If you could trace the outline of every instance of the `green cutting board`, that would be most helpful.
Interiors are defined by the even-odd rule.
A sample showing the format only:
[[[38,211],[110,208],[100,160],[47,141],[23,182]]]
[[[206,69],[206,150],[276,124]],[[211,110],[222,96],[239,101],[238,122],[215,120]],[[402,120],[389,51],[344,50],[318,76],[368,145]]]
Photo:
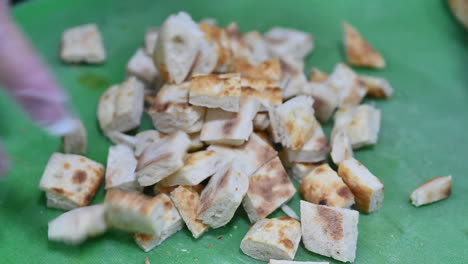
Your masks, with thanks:
[[[345,20],[356,26],[387,59],[387,67],[380,71],[355,69],[359,72],[387,78],[395,88],[395,96],[389,101],[374,101],[383,112],[382,127],[378,145],[357,152],[355,156],[385,183],[385,198],[382,210],[370,215],[360,215],[356,264],[395,263],[468,263],[468,174],[468,142],[467,138],[468,124],[468,35],[453,19],[443,0],[382,1],[378,0],[342,1],[319,0],[313,1],[188,1],[184,3],[179,1],[49,0],[38,0],[19,5],[14,10],[15,17],[30,37],[72,99],[73,109],[84,121],[89,134],[89,158],[105,163],[110,142],[99,132],[95,115],[99,95],[111,84],[124,80],[126,63],[138,46],[142,45],[146,27],[157,26],[170,14],[183,10],[187,11],[197,20],[207,17],[214,17],[223,25],[236,20],[243,31],[259,29],[263,32],[274,26],[290,27],[313,33],[316,41],[315,51],[307,60],[307,71],[314,65],[330,72],[335,64],[343,60],[341,23]],[[0,263],[142,263],[147,256],[154,263],[262,263],[243,255],[238,246],[250,224],[241,208],[232,222],[223,228],[212,230],[196,241],[187,230],[179,232],[153,251],[145,253],[134,243],[131,234],[115,230],[78,246],[69,246],[47,241],[47,223],[63,212],[46,207],[44,194],[38,190],[38,183],[49,156],[55,151],[60,151],[60,140],[49,136],[33,125],[12,100],[2,93],[0,97],[0,135],[13,163],[12,171],[0,182]],[[62,31],[70,27],[90,22],[99,24],[109,57],[103,66],[79,66],[62,64],[58,56]],[[411,190],[434,176],[453,174],[453,195],[447,200],[419,208],[413,207],[408,200]],[[306,251],[301,243],[295,260],[325,261],[338,262]],[[300,199],[297,195],[289,204],[298,212]],[[104,195],[102,188],[92,203],[101,203]],[[149,118],[145,116],[142,128],[151,128]]]

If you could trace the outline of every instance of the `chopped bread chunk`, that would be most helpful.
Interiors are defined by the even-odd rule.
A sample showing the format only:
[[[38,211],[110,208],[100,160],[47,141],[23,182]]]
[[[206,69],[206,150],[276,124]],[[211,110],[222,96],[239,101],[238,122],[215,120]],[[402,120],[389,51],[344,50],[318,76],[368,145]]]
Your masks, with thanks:
[[[327,78],[328,80],[329,75],[318,68],[314,67],[313,67],[311,71],[310,80],[312,82],[317,82],[319,83],[326,82]]]
[[[74,209],[61,215],[48,223],[48,239],[51,241],[56,241],[74,245],[82,243],[88,238],[97,236],[105,233],[108,227],[105,218],[106,207],[104,204],[89,206]]]
[[[335,66],[334,70],[327,79],[326,84],[334,90],[336,95],[338,99],[338,105],[341,107],[347,107],[352,106],[359,105],[365,96],[367,91],[360,80],[358,75],[349,67],[342,63],[340,63]]]
[[[162,184],[158,183],[159,184],[155,184],[153,190],[154,194],[158,194],[163,193],[168,195],[178,187],[180,186],[163,186]],[[186,186],[184,187],[189,187],[196,191],[197,193],[201,193],[205,186],[202,184],[197,184],[199,185]]]
[[[211,50],[211,57],[212,59],[209,64],[211,69],[213,66],[213,70],[209,72],[205,72],[205,74],[213,71],[220,72],[226,72],[232,68],[232,55],[230,43],[228,36],[225,30],[216,26],[205,23],[200,23],[200,28],[204,34],[207,42],[210,48],[206,50]]]
[[[323,164],[312,171],[305,177],[301,184],[300,190],[303,198],[307,201],[312,203],[334,207],[339,207],[348,208],[354,204],[354,195],[334,170],[327,164]]]
[[[145,37],[144,50],[149,57],[153,56],[156,44],[158,38],[159,30],[158,28],[148,28],[145,33]]]
[[[332,161],[337,165],[338,165],[343,161],[354,157],[354,155],[351,143],[349,138],[347,134],[344,130],[339,130],[334,136],[332,141],[331,154]]]
[[[145,131],[140,132],[134,137],[136,138],[135,151],[134,153],[136,157],[140,157],[143,152],[147,147],[153,143],[158,142],[166,138],[168,136],[165,134],[163,134],[155,130],[147,130]]]
[[[85,24],[87,25],[82,25],[71,28],[63,32],[62,39],[61,53],[60,54],[62,60],[68,63],[80,63],[82,62],[91,64],[95,64],[104,62],[106,58],[106,53],[101,36],[96,24]]]
[[[182,226],[182,221],[169,196],[165,194],[158,194],[157,196],[151,197],[133,192],[127,192],[117,189],[112,189],[107,192],[105,199],[105,203],[107,207],[107,211],[106,218],[110,226],[125,231],[156,235],[160,237],[165,233],[167,226],[171,224],[175,220]]]
[[[426,182],[413,191],[410,197],[412,204],[418,207],[427,204],[442,200],[448,198],[451,194],[452,176],[440,176],[430,180]]]
[[[288,99],[298,95],[303,94],[303,91],[307,85],[307,81],[306,77],[304,73],[304,62],[295,58],[291,57],[285,57],[280,59],[281,64],[282,76],[280,84],[283,94],[283,99]]]
[[[144,85],[134,77],[130,77],[120,85],[114,85],[112,86],[104,92],[100,99],[98,107],[98,118],[101,129],[106,132],[109,131],[115,131],[124,132],[135,128],[140,125],[143,109]]]
[[[235,212],[241,203],[244,196],[248,190],[249,182],[248,176],[243,171],[243,169],[240,164],[235,161],[226,163],[224,167],[218,170],[210,179],[209,183],[202,192],[200,198],[200,205],[197,212],[199,220],[213,228],[218,228],[227,224],[232,218]]]
[[[181,216],[183,220],[195,239],[199,238],[205,231],[207,231],[209,226],[203,223],[201,220],[197,219],[197,212],[200,205],[200,198],[199,193],[190,186],[178,186],[175,190],[171,192],[170,196]]]
[[[301,217],[303,242],[306,249],[315,253],[325,256],[330,257],[343,262],[353,262],[355,258],[358,236],[358,227],[359,213],[354,210],[317,205],[305,201],[301,201]]]
[[[160,184],[165,186],[186,185],[196,185],[200,183],[207,178],[213,175],[219,168],[222,164],[222,156],[213,151],[199,151],[187,155],[184,166],[178,170],[161,181]]]
[[[197,151],[202,150],[205,146],[204,142],[201,141],[200,136],[200,132],[195,133],[189,134],[189,139],[190,137],[191,142],[189,146],[188,153]]]
[[[287,216],[299,221],[300,221],[300,218],[294,210],[286,204],[283,204],[281,207],[281,209]]]
[[[269,264],[329,264],[329,262],[319,262],[301,261],[296,261],[282,260],[278,260],[270,259]]]
[[[178,12],[180,13],[169,16],[165,21],[159,31],[153,57],[155,64],[162,78],[167,82],[171,82],[180,83],[184,81],[188,75],[200,50],[200,45],[203,33],[198,26],[187,13],[183,12]]]
[[[190,83],[188,81],[180,84],[165,84],[159,91],[151,107],[148,112],[152,119],[154,125],[157,130],[164,133],[171,133],[180,130],[189,133],[197,132],[201,130],[205,113],[205,108],[197,106],[193,106],[188,103]]]
[[[377,98],[390,98],[393,94],[393,89],[389,82],[386,79],[377,77],[368,76],[360,75],[359,78],[361,82],[361,84],[365,87],[367,91],[367,95]]]
[[[242,98],[240,103],[241,105],[239,113],[228,112],[218,109],[208,109],[207,112],[200,136],[200,140],[210,144],[217,144],[236,145],[234,146],[242,145],[249,138],[253,131],[253,120],[259,108],[259,101],[249,98]]]
[[[337,107],[339,102],[338,98],[336,94],[335,90],[325,83],[309,82],[304,88],[303,94],[312,96],[314,100],[313,109],[314,107],[316,118],[322,123],[326,123],[331,118]]]
[[[241,80],[241,96],[255,99],[259,101],[260,105],[258,111],[263,112],[268,111],[269,108],[281,105],[282,101],[282,90],[279,86],[278,82],[273,80],[265,79],[251,78],[243,77]]]
[[[253,258],[264,261],[268,261],[271,259],[293,260],[297,251],[301,237],[301,224],[300,222],[289,217],[278,217],[280,218],[264,219],[259,221],[252,226],[243,239],[240,246],[243,253]]]
[[[148,186],[156,183],[183,167],[188,147],[190,143],[190,139],[186,133],[178,131],[171,134],[163,140],[155,142],[145,148],[138,161],[138,165],[136,171],[138,181],[141,186]]]
[[[126,69],[128,74],[132,75],[147,83],[153,83],[158,75],[157,70],[150,55],[146,54],[143,48],[139,48],[136,52],[131,58],[127,64]]]
[[[135,170],[137,166],[137,161],[135,157],[132,149],[125,145],[117,145],[115,146],[111,146],[109,149],[107,161],[107,166],[105,176],[105,189],[116,188],[129,191],[139,191],[142,189],[138,182],[136,177]]]
[[[386,63],[382,55],[378,51],[374,49],[368,41],[363,38],[363,37],[354,27],[347,23],[343,23],[344,37],[344,47],[347,59],[347,60],[351,65],[363,67],[378,68],[380,69],[385,67]]]
[[[303,96],[298,96],[269,111],[270,121],[272,125],[273,131],[279,139],[283,146],[295,150],[301,149],[313,135],[314,127],[314,111],[312,107],[313,103],[313,99],[311,97]]]
[[[384,197],[384,186],[380,180],[375,176],[361,163],[355,159],[351,158],[340,163],[339,166],[338,173],[346,184],[354,194],[357,208],[359,210],[366,213],[370,213],[379,210],[382,205]]]
[[[269,114],[266,112],[262,112],[264,113],[257,113],[253,121],[254,130],[257,131],[265,131],[270,125]]]
[[[221,74],[219,75],[211,74],[209,75],[204,75],[194,76],[190,81],[190,89],[189,100],[190,104],[211,108],[219,108],[229,112],[239,112],[240,99],[241,95],[241,81],[239,74]]]
[[[267,60],[258,64],[258,65],[253,62],[247,57],[235,57],[234,61],[236,70],[236,72],[240,73],[242,77],[264,79],[276,81],[280,81],[282,74],[280,61],[277,59],[273,59]]]
[[[48,207],[66,210],[70,210],[74,208],[88,205],[92,200],[98,189],[103,179],[104,173],[104,169],[103,165],[80,155],[68,154],[54,153],[50,158],[45,169],[40,182],[39,188],[46,192]]]
[[[291,175],[298,183],[302,183],[302,182],[307,175],[313,170],[323,164],[324,163],[318,162],[320,163],[309,163],[297,162],[293,162],[290,171],[291,169]]]
[[[166,194],[161,194],[155,197],[161,197],[160,201],[158,205],[159,217],[160,219],[157,220],[158,224],[158,234],[153,234],[135,233],[134,236],[135,242],[146,252],[150,251],[159,245],[168,238],[173,235],[179,231],[183,228],[183,222],[181,217],[178,211],[171,200]]]
[[[264,37],[269,47],[271,55],[274,57],[283,58],[281,57],[292,56],[298,59],[303,59],[313,50],[314,46],[314,42],[312,36],[308,33],[288,28],[274,27],[265,33]]]
[[[63,150],[64,153],[77,154],[84,154],[86,153],[87,145],[87,133],[86,129],[83,124],[83,122],[79,119],[74,119],[75,128],[69,133],[64,135],[62,138],[62,142]]]
[[[190,76],[209,74],[213,72],[217,66],[218,58],[217,47],[216,42],[210,41],[206,37],[202,37],[200,40],[199,52],[197,56],[192,69],[190,72]],[[202,24],[199,24],[200,28],[201,28]]]
[[[335,115],[335,122],[332,133],[332,139],[334,139],[336,134],[341,130],[345,131],[349,138],[349,139],[354,150],[365,146],[372,145],[377,143],[380,128],[381,112],[373,106],[369,105],[358,105],[360,106],[339,109]]]
[[[110,140],[113,144],[118,145],[125,145],[131,148],[132,149],[134,149],[137,142],[137,138],[135,136],[131,136],[118,131],[109,131],[104,134],[110,139]]]
[[[326,159],[328,152],[329,154],[330,149],[327,138],[326,138],[322,128],[316,119],[312,115],[312,126],[314,127],[312,137],[306,142],[302,148],[298,149],[286,148],[286,155],[289,162],[298,162],[313,163],[320,162]]]
[[[262,35],[257,31],[251,31],[244,34],[243,37],[244,40],[250,48],[252,53],[252,54],[251,58],[255,64],[258,64],[263,62],[266,61],[271,58],[271,57],[268,45],[266,41]]]
[[[280,159],[276,157],[264,165],[251,176],[249,180],[249,188],[243,200],[243,206],[251,222],[254,223],[265,218],[286,202],[289,201],[296,192],[296,190],[282,164]]]
[[[226,159],[236,159],[243,164],[242,166],[245,173],[249,177],[258,169],[263,166],[263,165],[277,156],[277,153],[273,147],[264,139],[256,133],[252,133],[248,141],[241,146],[233,147],[217,145],[213,145],[209,146],[207,150],[212,150],[220,154]]]
[[[226,27],[225,30],[228,36],[230,44],[233,57],[246,57],[250,59],[251,60],[253,60],[253,56],[251,48],[245,40],[243,35],[240,30],[238,26],[235,22],[233,22]]]

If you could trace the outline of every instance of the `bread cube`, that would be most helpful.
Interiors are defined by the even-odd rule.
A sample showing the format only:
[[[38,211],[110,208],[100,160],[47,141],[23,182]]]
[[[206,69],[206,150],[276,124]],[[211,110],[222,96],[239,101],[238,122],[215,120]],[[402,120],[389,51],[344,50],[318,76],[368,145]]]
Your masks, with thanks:
[[[105,233],[108,227],[105,218],[106,207],[103,203],[98,205],[88,206],[74,209],[61,215],[49,222],[48,227],[48,239],[51,241],[56,241],[74,245],[82,243],[88,238],[97,236]]]
[[[363,37],[354,27],[347,23],[343,23],[344,39],[344,47],[347,59],[347,60],[351,65],[363,67],[376,68],[380,69],[385,67],[385,61],[381,54],[371,46],[371,44],[366,40]]]
[[[329,75],[321,70],[315,67],[312,67],[310,78],[309,80],[312,82],[321,83],[326,82],[327,78],[328,80]]]
[[[152,144],[152,143],[159,142],[164,139],[169,135],[163,134],[155,130],[147,130],[137,133],[135,137],[136,138],[135,149],[134,153],[136,157],[140,157],[143,152],[148,146]]]
[[[154,125],[157,130],[164,133],[171,133],[180,130],[189,133],[197,132],[201,130],[205,113],[205,108],[197,106],[193,106],[188,103],[190,83],[188,81],[180,84],[166,84],[160,89],[151,107],[148,112],[152,119]]]
[[[326,159],[327,155],[330,150],[327,138],[326,138],[322,128],[316,119],[312,115],[312,126],[314,127],[312,137],[306,142],[302,148],[298,149],[286,148],[286,156],[289,162],[298,162],[313,163],[320,162]]]
[[[281,209],[287,216],[299,221],[300,219],[300,218],[294,210],[286,204],[283,204],[281,207]]]
[[[302,200],[300,204],[301,210],[302,235],[305,248],[315,253],[325,256],[330,257],[343,262],[353,262],[355,258],[358,235],[358,227],[359,213],[354,210],[330,207],[322,205],[317,205]]]
[[[333,161],[336,165],[338,165],[343,161],[352,158],[354,155],[351,143],[349,138],[347,134],[344,130],[339,130],[334,136],[332,142],[331,153],[331,157]]]
[[[298,59],[303,59],[313,50],[314,46],[314,41],[311,34],[293,29],[277,27],[274,27],[265,33],[264,37],[269,47],[271,55],[274,57],[283,58],[281,57],[291,56]]]
[[[162,78],[167,82],[181,83],[186,79],[195,61],[200,49],[200,44],[203,34],[199,27],[186,12],[179,12],[178,14],[172,15],[167,18],[160,29],[157,39],[153,58],[156,66]]]
[[[157,28],[148,28],[145,33],[144,42],[144,50],[147,55],[151,57],[153,55],[155,48],[159,32],[159,29]]]
[[[74,119],[75,126],[74,130],[69,133],[64,135],[62,139],[63,152],[68,154],[82,154],[82,155],[86,153],[87,145],[87,132],[85,127],[84,126],[82,121],[78,119]]]
[[[242,77],[262,79],[266,79],[274,81],[280,81],[282,74],[280,61],[277,59],[273,59],[267,60],[257,64],[247,57],[235,57],[234,61],[236,72],[240,73]]]
[[[308,84],[306,77],[304,73],[304,62],[296,58],[292,57],[283,57],[280,62],[281,62],[282,77],[281,80],[280,85],[282,89],[283,95],[283,99],[287,99],[303,94],[304,89]]]
[[[268,45],[266,41],[262,35],[257,31],[251,31],[244,34],[243,33],[243,38],[244,40],[250,48],[252,54],[251,59],[253,60],[254,64],[258,64],[262,62],[266,61],[271,58],[271,57]]]
[[[213,151],[199,151],[187,155],[184,166],[178,170],[161,181],[160,184],[164,186],[187,185],[196,185],[200,183],[207,178],[213,175],[219,168],[222,164],[222,156]]]
[[[136,52],[131,58],[127,64],[126,69],[128,74],[136,77],[145,82],[150,84],[154,82],[158,74],[157,70],[150,55],[146,54],[143,48],[139,48]]]
[[[103,179],[104,173],[104,169],[103,165],[80,155],[68,154],[54,153],[50,158],[45,169],[40,182],[39,188],[46,192],[48,207],[66,210],[70,210],[74,208],[88,205],[92,200],[98,189]]]
[[[357,74],[349,67],[342,63],[340,63],[335,66],[334,71],[330,75],[327,80],[326,84],[332,88],[338,96],[339,100],[338,105],[341,107],[349,107],[359,105],[367,93],[367,89],[363,86]]]
[[[359,77],[361,84],[365,87],[367,91],[367,95],[377,98],[390,98],[393,94],[393,88],[387,80],[383,78],[369,76],[361,75]]]
[[[196,67],[194,70],[195,73],[207,74],[214,71],[219,72],[227,72],[231,68],[232,60],[232,55],[229,38],[225,30],[216,26],[205,23],[200,23],[199,25],[201,30],[204,34],[205,40],[205,45],[201,44],[206,48],[202,48],[201,53],[204,58],[205,71],[196,70]]]
[[[324,163],[318,162],[320,163],[309,163],[297,162],[293,162],[290,171],[291,169],[291,175],[298,183],[302,183],[302,182],[307,175],[313,170],[323,164]]]
[[[265,164],[252,175],[249,180],[249,188],[243,200],[243,205],[251,222],[254,223],[265,218],[272,213],[282,205],[292,198],[292,197],[296,192],[296,190],[290,179],[279,158],[277,157]]]
[[[134,77],[131,77],[119,85],[114,85],[104,92],[100,99],[98,107],[98,118],[101,129],[106,132],[109,131],[115,131],[124,132],[135,128],[139,126],[141,121],[141,117],[143,109],[144,85]]]
[[[132,150],[136,148],[135,147],[137,140],[135,136],[128,135],[124,133],[117,131],[109,131],[105,132],[106,137],[114,144],[117,145],[124,145],[132,149]]]
[[[251,78],[243,77],[241,80],[241,93],[242,97],[246,97],[254,99],[259,101],[260,105],[258,111],[263,112],[268,111],[269,108],[281,105],[282,103],[282,90],[279,86],[278,82],[272,80],[266,79]]]
[[[219,108],[229,112],[239,112],[240,99],[241,95],[241,89],[240,74],[224,74],[216,75],[212,74],[210,75],[204,75],[194,76],[190,81],[190,87],[189,102],[193,105],[211,108]]]
[[[280,218],[264,219],[257,222],[252,226],[243,239],[240,247],[243,253],[253,258],[264,261],[268,261],[272,259],[293,260],[301,239],[301,223],[298,221],[288,217],[278,217]]]
[[[199,220],[213,228],[218,228],[224,226],[231,220],[235,213],[248,189],[249,183],[248,176],[243,171],[243,169],[240,164],[236,162],[228,162],[224,167],[220,169],[213,175],[205,188],[202,192],[200,198],[200,205],[197,212]]]
[[[226,33],[227,33],[231,48],[231,50],[233,57],[246,57],[250,59],[251,61],[253,60],[253,56],[251,48],[245,40],[243,35],[240,30],[238,26],[235,22],[233,22],[228,25],[225,29]],[[229,70],[234,70],[234,67]]]
[[[68,63],[80,63],[82,62],[92,64],[103,63],[106,59],[106,53],[101,36],[96,24],[85,24],[68,29],[63,32],[62,39],[61,53],[60,54],[62,60]]]
[[[442,200],[448,198],[451,194],[452,176],[440,176],[430,180],[426,182],[413,191],[410,197],[412,204],[417,207],[427,204]]]
[[[137,161],[135,157],[132,149],[125,145],[117,145],[115,146],[111,146],[109,149],[107,161],[107,167],[105,177],[105,189],[116,188],[129,191],[141,191],[142,189],[138,182],[136,177],[135,170],[137,166]]]
[[[355,159],[351,158],[340,163],[339,166],[338,173],[346,184],[351,190],[355,197],[356,205],[357,209],[366,213],[370,213],[379,210],[382,205],[384,197],[384,186],[380,180],[375,176],[361,163]]]
[[[309,82],[304,88],[305,90],[302,92],[306,95],[310,95],[314,100],[313,109],[314,107],[316,118],[322,123],[326,123],[331,118],[337,107],[339,102],[339,99],[335,90],[326,83]]]
[[[189,147],[190,141],[187,134],[180,131],[178,131],[171,134],[163,140],[153,143],[145,148],[138,161],[138,165],[136,171],[138,181],[141,186],[148,186],[156,183],[183,167],[188,147]]]
[[[200,197],[198,192],[189,186],[178,186],[175,190],[171,192],[170,196],[181,216],[183,220],[195,239],[199,237],[206,231],[207,231],[209,226],[203,223],[201,220],[197,219],[197,212],[200,205]]]

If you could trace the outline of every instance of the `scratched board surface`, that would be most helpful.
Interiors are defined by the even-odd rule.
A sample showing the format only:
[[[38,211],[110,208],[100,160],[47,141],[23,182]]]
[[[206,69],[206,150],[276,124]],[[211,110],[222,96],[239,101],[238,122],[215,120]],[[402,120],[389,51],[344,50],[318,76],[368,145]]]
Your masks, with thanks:
[[[394,99],[374,102],[383,112],[382,128],[378,145],[357,152],[355,156],[385,183],[385,202],[380,211],[370,215],[360,215],[356,264],[391,263],[466,263],[468,259],[468,205],[467,201],[468,177],[466,170],[468,151],[466,132],[468,128],[468,44],[467,34],[453,19],[443,0],[385,1],[368,0],[354,1],[248,1],[180,1],[40,0],[18,5],[14,11],[15,17],[30,37],[72,99],[73,109],[84,121],[89,133],[89,158],[105,163],[109,144],[98,129],[95,114],[99,95],[110,85],[124,80],[126,62],[143,40],[142,36],[147,27],[160,25],[169,14],[185,9],[197,20],[207,17],[215,17],[222,26],[236,20],[244,32],[257,29],[263,32],[275,25],[291,27],[310,32],[315,36],[316,46],[314,53],[307,60],[307,71],[314,65],[330,73],[336,63],[343,60],[341,23],[345,20],[356,26],[386,57],[388,66],[384,70],[376,71],[356,69],[357,71],[387,78],[396,89]],[[0,98],[0,135],[14,166],[6,178],[0,181],[0,254],[2,263],[142,263],[146,256],[154,263],[261,263],[242,254],[239,245],[250,224],[242,209],[238,210],[232,222],[223,228],[211,230],[198,240],[194,240],[186,229],[176,234],[150,253],[145,253],[136,246],[130,234],[115,230],[78,246],[69,246],[47,241],[47,222],[63,212],[46,208],[44,195],[37,187],[44,167],[51,153],[60,149],[60,140],[48,136],[31,124],[27,117],[3,92]],[[97,23],[102,33],[108,53],[108,61],[102,66],[80,66],[63,64],[58,57],[61,33],[69,27],[90,22]],[[453,194],[448,200],[415,209],[408,201],[408,196],[415,187],[430,177],[453,174]],[[306,251],[301,243],[295,260],[325,261],[338,262]],[[296,196],[289,204],[298,212],[300,198]],[[101,203],[104,195],[102,187],[92,203]],[[151,128],[149,118],[145,115],[142,129]]]

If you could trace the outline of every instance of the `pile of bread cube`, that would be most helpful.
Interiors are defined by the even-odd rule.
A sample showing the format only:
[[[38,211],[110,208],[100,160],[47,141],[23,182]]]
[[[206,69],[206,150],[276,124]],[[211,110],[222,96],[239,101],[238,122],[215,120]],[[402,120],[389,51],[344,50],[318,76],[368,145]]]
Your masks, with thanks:
[[[243,207],[252,225],[240,244],[241,251],[253,258],[274,263],[293,263],[301,238],[307,250],[345,262],[353,262],[356,254],[359,212],[371,213],[381,209],[384,196],[384,184],[353,156],[353,151],[377,143],[382,112],[371,104],[361,104],[364,97],[389,98],[394,90],[385,79],[357,74],[345,63],[338,63],[330,75],[314,68],[309,79],[304,72],[304,58],[314,50],[313,37],[308,33],[287,28],[275,27],[262,35],[257,30],[242,34],[235,22],[222,29],[211,18],[196,24],[187,13],[181,12],[167,18],[160,28],[147,30],[144,46],[138,49],[127,65],[128,78],[122,83],[111,86],[101,95],[97,115],[102,132],[115,144],[109,148],[106,167],[83,156],[86,150],[86,130],[78,119],[76,130],[63,138],[64,154],[52,154],[39,186],[47,193],[47,206],[69,211],[49,223],[49,240],[78,244],[111,228],[121,229],[133,233],[135,241],[144,251],[151,251],[186,225],[196,239],[209,229],[222,227],[229,223],[239,207]],[[94,62],[105,57],[102,40],[95,25],[72,29],[75,41],[71,43],[63,59],[70,62]],[[350,24],[344,24],[344,46],[349,64],[382,69],[386,65],[383,58]],[[144,112],[150,115],[155,128],[132,135],[124,133],[139,127]],[[291,178],[300,183],[300,217],[286,204],[297,192]],[[104,178],[107,193],[103,204],[88,206]],[[333,118],[335,124],[328,139],[321,126]],[[283,210],[289,217],[268,218],[277,209]],[[80,47],[80,37],[88,42]],[[329,154],[334,164],[326,164]],[[86,55],[86,47],[92,47]]]

